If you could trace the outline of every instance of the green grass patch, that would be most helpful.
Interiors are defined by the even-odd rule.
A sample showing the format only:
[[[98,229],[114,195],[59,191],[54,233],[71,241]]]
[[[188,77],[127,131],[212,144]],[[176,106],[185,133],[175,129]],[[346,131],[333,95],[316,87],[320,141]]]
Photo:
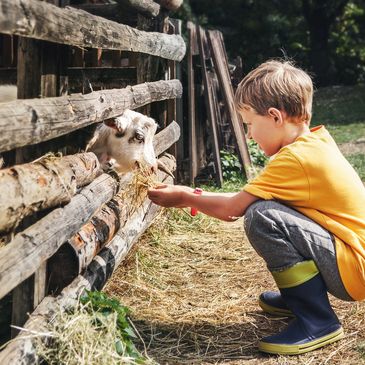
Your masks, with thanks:
[[[357,85],[355,86],[333,86],[319,89],[315,91],[313,103],[313,113],[312,124],[315,125],[321,124],[332,125],[338,125],[358,123],[363,124],[365,121],[365,85]]]
[[[361,180],[365,181],[365,154],[352,154],[354,155],[350,155],[346,156],[347,159],[351,164],[360,176]]]
[[[359,85],[355,86],[333,86],[319,89],[314,93],[312,126],[324,124],[338,144],[354,141],[365,137],[365,85]]]
[[[326,127],[332,136],[335,140],[337,144],[352,142],[365,137],[365,121],[362,123],[354,123],[339,125],[341,124],[327,124]]]

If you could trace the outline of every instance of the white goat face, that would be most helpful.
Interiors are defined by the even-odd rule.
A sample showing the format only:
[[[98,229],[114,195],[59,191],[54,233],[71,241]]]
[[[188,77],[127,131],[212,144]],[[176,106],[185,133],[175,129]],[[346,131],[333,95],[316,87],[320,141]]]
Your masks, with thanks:
[[[115,169],[121,172],[129,171],[135,168],[138,163],[157,172],[157,162],[153,146],[153,138],[157,129],[157,125],[154,120],[140,113],[130,110],[126,110],[121,116],[104,121],[104,124],[109,127],[108,137],[106,143],[106,147],[108,158],[116,160]]]

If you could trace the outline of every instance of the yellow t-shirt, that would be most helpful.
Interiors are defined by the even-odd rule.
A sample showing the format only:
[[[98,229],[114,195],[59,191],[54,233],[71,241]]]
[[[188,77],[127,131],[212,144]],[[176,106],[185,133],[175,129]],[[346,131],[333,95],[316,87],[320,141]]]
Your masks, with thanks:
[[[356,300],[365,299],[365,188],[358,175],[339,150],[336,144],[324,126],[311,129],[311,133],[298,137],[293,143],[282,148],[267,165],[260,175],[246,185],[243,190],[265,200],[277,200],[297,210],[319,224],[335,236],[337,255],[337,261],[341,277],[346,288],[351,297]]]

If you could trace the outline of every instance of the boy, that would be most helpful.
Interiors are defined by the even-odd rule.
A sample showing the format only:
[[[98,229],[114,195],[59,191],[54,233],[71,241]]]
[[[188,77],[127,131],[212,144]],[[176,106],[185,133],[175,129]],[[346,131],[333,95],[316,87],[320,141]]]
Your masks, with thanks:
[[[276,282],[280,292],[263,292],[258,300],[262,309],[268,313],[295,317],[282,332],[262,339],[259,343],[259,350],[276,354],[298,354],[310,351],[343,338],[343,330],[328,300],[327,291],[343,300],[361,300],[365,298],[365,188],[359,177],[343,156],[324,126],[310,128],[313,88],[311,79],[304,71],[293,66],[290,62],[268,61],[249,73],[239,85],[236,94],[236,106],[248,128],[248,137],[254,139],[267,156],[274,156],[259,176],[244,186],[243,191],[235,194],[204,192],[200,195],[194,194],[193,189],[187,187],[163,185],[149,191],[149,197],[153,202],[166,207],[193,207],[204,213],[223,220],[230,221],[245,214],[244,224],[247,237],[257,252],[265,261]]]

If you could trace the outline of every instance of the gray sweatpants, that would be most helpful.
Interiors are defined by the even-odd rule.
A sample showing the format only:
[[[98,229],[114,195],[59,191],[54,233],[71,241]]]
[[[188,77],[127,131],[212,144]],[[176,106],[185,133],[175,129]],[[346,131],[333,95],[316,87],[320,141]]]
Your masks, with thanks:
[[[299,262],[307,260],[313,260],[316,264],[327,286],[328,291],[334,296],[343,300],[352,300],[345,288],[341,279],[337,265],[335,244],[333,235],[316,223],[297,211],[287,206],[271,200],[268,201],[260,200],[251,205],[246,211],[244,219],[244,226],[248,239],[256,251],[265,261],[270,271],[279,271],[284,270],[294,265]]]

